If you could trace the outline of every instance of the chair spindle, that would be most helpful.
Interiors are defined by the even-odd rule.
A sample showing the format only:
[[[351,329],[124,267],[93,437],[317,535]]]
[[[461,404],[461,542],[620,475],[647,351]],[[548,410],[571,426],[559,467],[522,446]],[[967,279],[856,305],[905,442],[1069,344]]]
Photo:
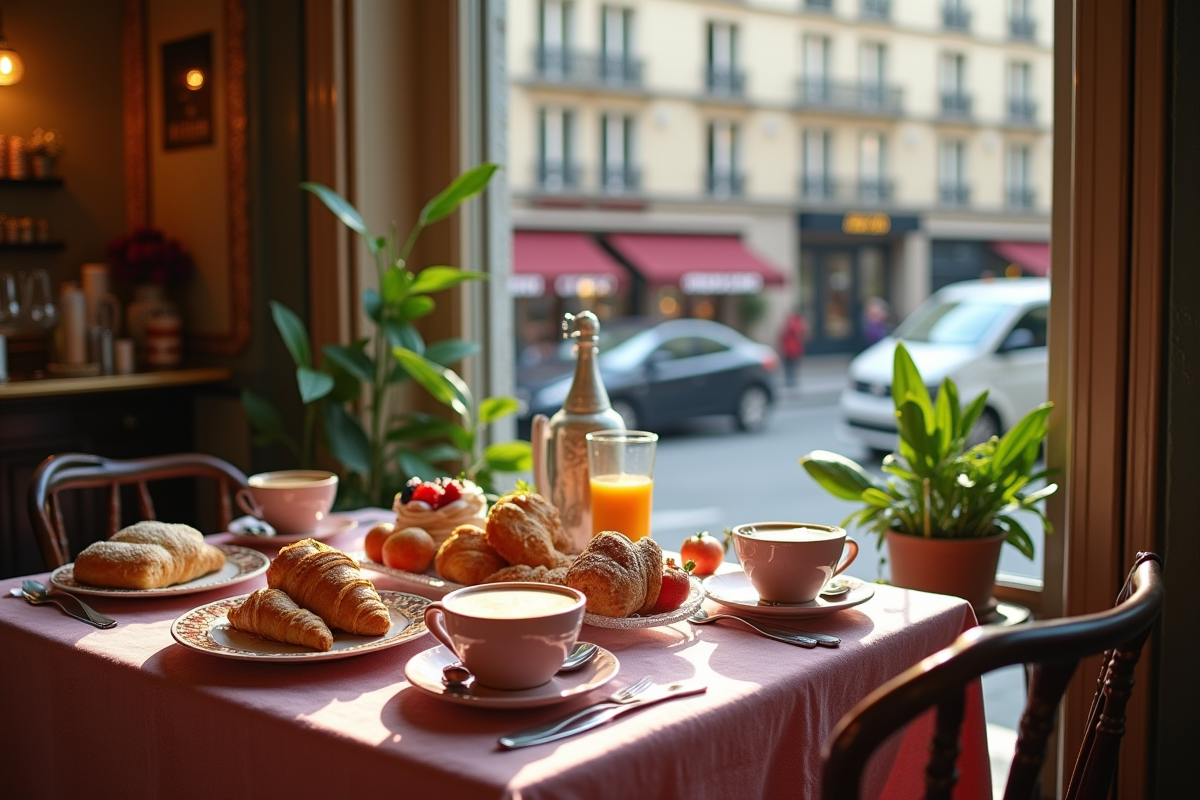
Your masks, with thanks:
[[[959,736],[965,709],[965,690],[951,695],[937,705],[935,732],[929,748],[930,760],[926,769],[926,800],[950,800],[954,787],[958,780],[957,760],[961,751]]]
[[[1018,738],[1003,800],[1033,800],[1039,781],[1041,768],[1046,756],[1049,741],[1055,730],[1055,720],[1058,706],[1078,663],[1077,659],[1034,664],[1031,673],[1026,707],[1020,722]]]

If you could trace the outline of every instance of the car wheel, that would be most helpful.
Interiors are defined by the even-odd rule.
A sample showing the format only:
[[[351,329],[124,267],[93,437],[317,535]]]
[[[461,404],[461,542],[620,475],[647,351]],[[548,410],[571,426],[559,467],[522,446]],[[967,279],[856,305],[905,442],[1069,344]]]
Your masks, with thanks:
[[[765,389],[757,385],[753,385],[746,388],[740,396],[735,414],[737,425],[742,431],[755,431],[761,429],[765,423],[770,409],[770,398]]]
[[[623,419],[627,430],[639,430],[639,420],[636,408],[628,401],[622,399],[612,400],[612,407]]]
[[[1002,434],[999,418],[996,412],[990,408],[985,408],[978,418],[967,436],[966,446],[970,448],[987,441],[994,436],[998,436]]]

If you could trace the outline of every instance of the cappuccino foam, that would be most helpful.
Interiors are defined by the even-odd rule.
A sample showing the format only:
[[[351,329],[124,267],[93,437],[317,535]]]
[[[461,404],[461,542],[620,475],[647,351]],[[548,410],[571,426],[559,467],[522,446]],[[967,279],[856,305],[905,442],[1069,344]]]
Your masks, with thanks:
[[[754,529],[742,531],[742,535],[759,540],[785,542],[806,542],[825,541],[842,537],[844,533],[818,528],[796,527],[798,528],[782,528]]]
[[[522,589],[501,589],[493,591],[477,592],[453,598],[447,607],[450,611],[473,617],[491,619],[528,619],[549,616],[568,610],[576,605],[576,598],[557,592]]]

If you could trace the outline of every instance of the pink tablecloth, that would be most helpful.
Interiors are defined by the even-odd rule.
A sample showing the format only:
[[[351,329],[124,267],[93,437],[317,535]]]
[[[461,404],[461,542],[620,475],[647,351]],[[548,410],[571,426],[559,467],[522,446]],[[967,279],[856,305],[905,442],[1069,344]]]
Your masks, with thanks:
[[[585,627],[583,637],[617,653],[622,669],[613,687],[650,675],[660,682],[694,678],[709,683],[708,694],[663,704],[575,738],[517,751],[498,751],[496,736],[543,722],[600,698],[594,696],[552,708],[495,712],[449,705],[409,687],[402,672],[407,659],[435,644],[430,636],[359,658],[305,665],[273,665],[230,661],[193,652],[172,642],[170,622],[193,606],[263,586],[262,578],[225,590],[171,599],[129,600],[94,598],[94,606],[121,623],[112,630],[98,630],[65,616],[53,607],[34,607],[6,595],[19,579],[0,580],[0,717],[4,726],[0,796],[149,798],[324,797],[558,798],[818,798],[821,744],[836,721],[870,690],[916,661],[947,645],[975,619],[961,600],[880,586],[870,602],[804,626],[842,637],[840,649],[800,650],[724,624],[621,631]],[[919,797],[929,728],[917,723],[876,757],[866,781],[867,797]],[[958,798],[990,798],[981,695],[976,685],[969,698]],[[346,549],[359,547],[363,527],[332,542]],[[397,588],[388,577],[371,575],[381,588]]]

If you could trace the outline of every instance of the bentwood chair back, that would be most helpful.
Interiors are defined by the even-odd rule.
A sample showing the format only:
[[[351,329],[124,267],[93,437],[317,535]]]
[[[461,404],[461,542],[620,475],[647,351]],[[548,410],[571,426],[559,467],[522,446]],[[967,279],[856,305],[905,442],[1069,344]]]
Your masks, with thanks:
[[[858,800],[860,777],[871,753],[891,734],[931,707],[937,707],[935,728],[926,775],[926,800],[950,799],[957,777],[956,763],[967,685],[987,672],[1018,664],[1026,664],[1030,675],[1028,696],[1003,800],[1033,800],[1055,715],[1070,678],[1083,657],[1103,652],[1103,663],[1083,742],[1064,800],[1101,800],[1107,798],[1114,772],[1135,668],[1145,642],[1161,610],[1165,592],[1160,557],[1152,553],[1139,553],[1114,609],[1100,613],[1009,628],[982,626],[962,634],[952,646],[926,659],[877,689],[840,721],[824,745],[823,800]]]
[[[208,478],[217,481],[219,525],[226,531],[233,518],[232,493],[248,484],[245,474],[230,464],[214,456],[192,453],[126,460],[109,459],[90,454],[68,453],[48,457],[35,471],[28,493],[29,514],[47,566],[52,569],[71,561],[69,538],[64,526],[59,494],[67,490],[101,487],[109,488],[107,539],[121,527],[121,486],[136,484],[138,508],[142,520],[157,519],[147,484],[152,481],[189,477]]]

